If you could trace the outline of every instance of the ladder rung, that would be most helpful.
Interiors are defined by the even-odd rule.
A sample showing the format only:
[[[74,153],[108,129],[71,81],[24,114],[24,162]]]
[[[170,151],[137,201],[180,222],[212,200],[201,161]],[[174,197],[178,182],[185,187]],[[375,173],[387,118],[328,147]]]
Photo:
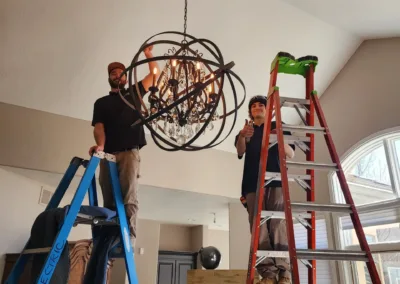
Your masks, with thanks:
[[[306,180],[310,180],[311,178],[311,176],[309,175],[304,175],[292,174],[288,174],[288,180],[291,181],[295,181],[295,179]],[[270,172],[266,172],[265,176],[265,180],[267,180],[273,178],[275,179],[273,180],[281,180],[281,173]]]
[[[48,248],[39,248],[31,249],[27,249],[22,252],[22,254],[33,254],[46,253],[50,252],[52,248],[50,247],[46,247]]]
[[[289,97],[280,97],[280,101],[283,106],[288,107],[295,107],[293,106],[298,104],[302,105],[309,105],[310,103],[310,101],[306,99],[293,98]]]
[[[291,203],[292,209],[292,210],[299,211],[310,211],[331,212],[352,213],[352,211],[349,204],[323,204],[309,203],[311,202],[305,203],[301,203],[293,202],[295,203]]]
[[[331,170],[337,170],[337,165],[335,164],[325,164],[321,163],[305,162],[299,162],[287,161],[286,163],[288,167],[304,168],[309,169],[318,169],[322,170],[326,169]]]
[[[310,142],[310,138],[309,137],[301,136],[287,135],[283,135],[284,139],[284,140],[286,143],[295,142]],[[278,141],[277,134],[270,134],[270,138],[269,142],[272,143]]]
[[[368,261],[366,253],[362,251],[355,251],[333,250],[317,250],[297,249],[296,251],[298,259],[317,260],[332,260],[355,261]],[[289,258],[289,251],[261,251],[257,251],[257,257],[278,258]]]
[[[282,125],[283,132],[284,131],[290,131],[299,132],[312,133],[316,133],[325,132],[325,128],[321,127],[309,126],[302,126],[286,125]]]
[[[261,211],[261,218],[265,218],[268,217],[276,219],[285,219],[285,212],[281,211]],[[309,219],[311,218],[311,214],[307,213],[297,213],[293,212],[292,214],[293,218]]]

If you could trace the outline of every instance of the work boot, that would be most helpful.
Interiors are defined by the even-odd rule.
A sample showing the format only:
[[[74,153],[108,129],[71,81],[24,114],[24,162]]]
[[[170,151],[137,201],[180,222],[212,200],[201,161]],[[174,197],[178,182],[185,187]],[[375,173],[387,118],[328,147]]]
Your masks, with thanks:
[[[277,284],[277,282],[276,278],[265,278],[263,279],[256,283],[259,284]]]
[[[286,277],[280,277],[278,284],[290,284],[292,283],[290,278]]]

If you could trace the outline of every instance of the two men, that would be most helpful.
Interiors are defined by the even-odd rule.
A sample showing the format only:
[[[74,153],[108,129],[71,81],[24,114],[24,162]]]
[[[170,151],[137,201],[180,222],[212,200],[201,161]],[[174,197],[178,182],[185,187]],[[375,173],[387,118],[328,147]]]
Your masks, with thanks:
[[[254,125],[250,125],[247,120],[243,128],[236,137],[235,143],[239,160],[246,154],[242,182],[242,196],[246,198],[250,227],[250,232],[252,231],[254,215],[254,211],[257,203],[256,196],[260,159],[267,100],[265,96],[256,96],[250,99],[249,106],[249,116]],[[288,250],[288,243],[286,231],[286,224],[285,220],[273,219],[261,226],[260,231],[259,250]],[[263,278],[258,284],[277,284],[277,276],[279,280],[278,284],[287,284],[291,283],[290,263],[288,259],[274,259],[270,258],[265,260],[257,266],[258,273]],[[284,206],[283,195],[280,181],[274,181],[266,185],[263,206],[263,210],[278,211],[284,211]],[[275,145],[269,149],[267,163],[267,172],[280,172],[280,168],[278,146]],[[284,146],[287,158],[293,158],[294,154],[295,146],[286,144]],[[276,122],[272,121],[271,131],[276,128]],[[290,132],[284,132],[285,135],[290,135]]]
[[[140,173],[140,156],[139,151],[146,143],[143,126],[131,128],[132,123],[139,119],[139,114],[128,106],[119,96],[118,89],[124,89],[127,82],[127,76],[120,77],[125,68],[123,64],[118,62],[114,62],[108,65],[108,79],[111,89],[108,95],[101,98],[95,102],[92,122],[96,144],[89,149],[90,156],[93,152],[102,151],[115,155],[118,169],[121,188],[130,229],[131,241],[134,248],[136,237],[136,226],[138,207],[137,193],[138,189],[138,180]],[[252,229],[257,188],[259,165],[266,108],[266,97],[256,96],[249,101],[249,116],[254,124],[249,126],[248,121],[236,137],[235,142],[239,159],[246,155],[242,183],[242,194],[247,200],[250,228]],[[273,219],[262,226],[260,232],[260,250],[288,250],[285,220]],[[290,265],[287,259],[267,259],[256,267],[263,280],[258,284],[275,284],[278,275],[280,284],[290,283]],[[284,207],[281,183],[273,180],[265,189],[264,210],[283,211]],[[100,164],[100,182],[105,208],[115,209],[111,185],[106,163],[103,159]],[[267,165],[267,172],[280,172],[280,166],[277,144],[269,149]],[[153,81],[153,68],[159,69],[156,62],[149,62],[149,73],[138,83],[141,94],[147,93]],[[285,152],[288,158],[294,158],[295,146],[285,144]],[[141,106],[124,90],[124,98],[137,107]],[[144,49],[144,53],[147,58],[152,58],[152,46]],[[272,122],[271,130],[276,128],[275,122]]]
[[[124,203],[130,230],[131,243],[134,248],[136,237],[136,226],[138,207],[138,201],[137,197],[138,189],[138,180],[140,173],[140,157],[139,150],[148,143],[146,142],[144,130],[142,126],[131,128],[131,126],[139,117],[138,111],[131,108],[120,98],[119,91],[119,87],[121,89],[125,99],[138,108],[140,104],[133,100],[132,96],[124,88],[127,83],[127,76],[125,75],[120,79],[121,75],[125,69],[124,64],[117,62],[113,62],[108,65],[108,79],[111,89],[108,95],[100,98],[95,102],[94,107],[92,123],[94,127],[94,136],[96,144],[89,149],[89,156],[94,152],[101,151],[115,155]],[[101,160],[99,181],[101,186],[104,203],[104,207],[115,210],[115,204],[112,192],[111,182],[105,159]],[[153,71],[155,67],[159,70],[157,63],[154,61],[149,63],[149,73],[138,83],[141,95],[147,93],[153,82]],[[145,48],[144,53],[147,59],[153,57],[152,52],[152,46]],[[136,95],[136,87],[132,86]],[[158,79],[159,72],[156,75]]]

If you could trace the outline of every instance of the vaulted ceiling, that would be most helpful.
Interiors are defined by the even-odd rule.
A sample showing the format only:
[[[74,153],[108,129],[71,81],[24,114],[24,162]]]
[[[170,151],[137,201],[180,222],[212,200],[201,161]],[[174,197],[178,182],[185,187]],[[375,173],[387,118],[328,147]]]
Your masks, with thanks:
[[[386,0],[382,1],[368,0],[354,0],[350,1],[346,0],[327,0],[323,1],[309,0],[281,0],[296,7],[324,21],[364,39],[369,39],[393,37],[400,37],[400,15],[398,11],[400,10],[400,2],[396,0]]]
[[[86,120],[91,120],[94,100],[109,93],[106,66],[110,61],[121,61],[129,65],[142,43],[152,35],[167,30],[183,31],[183,0],[123,1],[89,0],[85,1],[16,0],[1,2],[1,28],[0,101],[21,106]],[[392,0],[385,1],[386,5],[380,5],[371,0],[344,1],[332,0],[321,1],[303,0],[255,0],[250,2],[241,0],[199,1],[189,0],[188,13],[188,32],[196,37],[207,38],[216,43],[223,53],[226,62],[235,61],[234,71],[244,80],[248,97],[257,94],[266,94],[269,81],[269,65],[278,51],[286,51],[298,57],[310,54],[317,55],[320,61],[316,75],[316,88],[321,95],[355,51],[364,38],[399,35],[398,1]],[[304,97],[304,81],[298,77],[281,77],[278,82],[284,96]],[[239,112],[239,120],[236,125],[235,133],[241,128],[247,115],[246,105]],[[233,134],[217,149],[233,151]],[[298,121],[295,112],[284,111],[284,119],[288,124]],[[155,47],[154,54],[163,54],[165,50]]]

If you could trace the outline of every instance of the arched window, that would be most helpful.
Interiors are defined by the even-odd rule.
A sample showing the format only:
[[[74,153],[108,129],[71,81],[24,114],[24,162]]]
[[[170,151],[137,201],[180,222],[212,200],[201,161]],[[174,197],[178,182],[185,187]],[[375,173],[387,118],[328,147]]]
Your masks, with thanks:
[[[400,283],[400,151],[400,128],[395,128],[377,134],[366,139],[351,149],[341,162],[354,201],[359,211],[360,217],[367,239],[372,251],[377,251],[374,255],[378,270],[384,283]],[[344,249],[355,250],[359,249],[359,243],[349,215],[333,214],[338,249]],[[340,267],[346,278],[341,281],[345,283],[371,283],[365,263],[356,262],[352,263],[343,263]],[[333,203],[345,203],[342,192],[335,173],[331,173],[330,177],[331,183],[331,198]],[[373,205],[374,211],[370,212],[363,212],[364,208],[372,208]],[[387,253],[377,253],[382,250],[391,251]],[[389,209],[388,204],[392,205]]]

